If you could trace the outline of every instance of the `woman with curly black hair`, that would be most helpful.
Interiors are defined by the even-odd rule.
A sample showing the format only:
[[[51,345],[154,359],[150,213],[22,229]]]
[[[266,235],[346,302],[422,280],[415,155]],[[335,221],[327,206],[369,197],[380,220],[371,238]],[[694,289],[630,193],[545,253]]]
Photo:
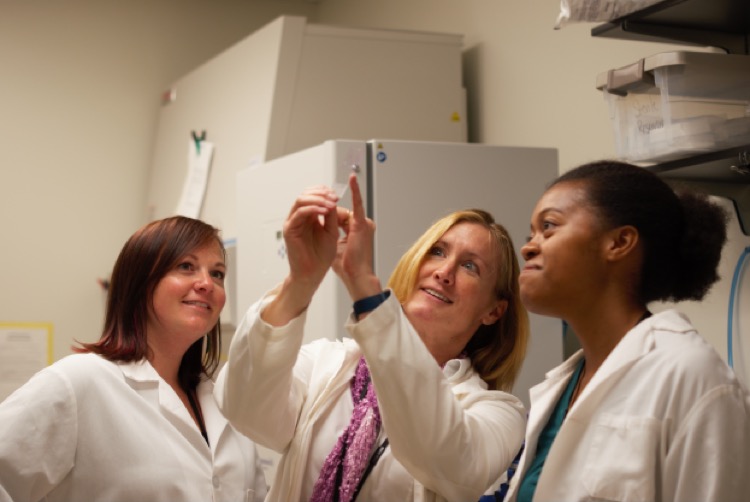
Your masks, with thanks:
[[[741,500],[750,492],[750,397],[718,354],[700,337],[685,316],[672,309],[651,315],[647,305],[654,301],[701,300],[718,277],[717,268],[726,238],[726,215],[721,207],[699,193],[677,193],[656,175],[640,167],[616,161],[602,161],[583,165],[557,178],[540,199],[532,215],[530,236],[521,253],[526,262],[519,278],[522,301],[530,312],[562,318],[579,339],[582,350],[548,373],[545,381],[531,389],[531,405],[524,453],[508,497],[517,501],[546,500]]]

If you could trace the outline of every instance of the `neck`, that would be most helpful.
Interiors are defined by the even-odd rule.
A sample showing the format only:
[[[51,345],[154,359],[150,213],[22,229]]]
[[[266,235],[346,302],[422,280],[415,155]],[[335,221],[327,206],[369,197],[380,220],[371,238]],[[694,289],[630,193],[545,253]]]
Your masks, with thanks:
[[[148,360],[152,366],[162,379],[170,385],[178,394],[181,390],[179,383],[179,370],[182,359],[182,357],[177,358],[162,354],[157,348],[150,347]]]
[[[463,347],[458,348],[455,346],[451,346],[430,344],[425,341],[425,345],[440,367],[444,367],[447,362],[453,359],[460,357]]]
[[[568,323],[578,339],[583,350],[586,363],[586,371],[589,377],[593,375],[620,341],[643,317],[647,311],[644,305],[633,305],[628,308],[595,309],[596,312],[609,312],[603,316],[591,316],[589,312],[579,318],[569,319]]]

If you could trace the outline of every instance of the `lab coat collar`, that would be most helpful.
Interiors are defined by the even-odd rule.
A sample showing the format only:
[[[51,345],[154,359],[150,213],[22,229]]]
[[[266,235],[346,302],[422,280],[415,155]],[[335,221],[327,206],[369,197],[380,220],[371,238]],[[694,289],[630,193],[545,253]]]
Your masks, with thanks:
[[[458,358],[447,361],[443,368],[443,373],[448,380],[451,381],[457,380],[465,376],[472,369],[471,361],[467,356],[462,358]]]
[[[601,397],[606,394],[606,389],[615,382],[620,374],[652,350],[656,344],[655,332],[661,330],[677,331],[682,333],[694,330],[685,316],[674,310],[668,310],[651,316],[638,324],[623,337],[608,356],[571,408],[569,416],[583,419],[595,409]],[[530,394],[532,406],[538,402],[539,408],[551,411],[552,406],[560,397],[570,377],[583,356],[583,351],[579,350],[566,361],[546,374],[546,380],[531,389]],[[530,428],[535,425],[542,428],[549,416],[537,417],[542,423],[529,424]]]
[[[607,395],[608,389],[618,381],[621,374],[656,347],[657,339],[656,333],[666,331],[684,333],[695,331],[686,316],[674,310],[668,310],[655,314],[641,322],[627,333],[609,355],[571,408],[566,419],[573,419],[586,422],[597,409],[602,398]],[[538,438],[578,364],[583,357],[583,351],[579,350],[560,365],[547,373],[544,381],[530,389],[530,397],[531,405],[526,437],[527,437],[526,450],[517,473],[525,473],[536,451]],[[509,498],[513,500],[515,494]]]
[[[569,413],[571,417],[586,419],[597,407],[599,402],[606,394],[608,389],[618,381],[620,375],[656,347],[656,332],[665,330],[681,333],[695,330],[684,315],[674,310],[668,310],[651,316],[640,322],[624,336],[607,357],[574,404]]]
[[[451,385],[451,389],[456,396],[466,395],[471,396],[476,394],[478,388],[486,391],[488,387],[486,383],[473,368],[470,358],[466,357],[465,358],[449,360],[443,368],[443,373],[447,380]]]
[[[127,384],[155,409],[158,410],[160,405],[160,384],[161,378],[151,364],[145,358],[135,362],[124,362],[120,361],[115,363],[121,372]]]
[[[118,363],[124,377],[135,391],[156,408],[160,407],[171,415],[182,427],[186,436],[196,445],[207,446],[186,408],[175,392],[158,374],[148,360],[144,359],[137,362],[122,362]],[[203,378],[197,389],[197,396],[200,403],[211,449],[215,451],[216,444],[220,441],[223,434],[229,427],[229,423],[216,406],[213,396],[213,381]]]
[[[652,328],[654,318],[650,318],[641,322],[624,335],[607,357],[573,404],[568,413],[569,417],[585,420],[596,410],[599,402],[606,394],[606,390],[616,383],[620,374],[654,348],[654,340]],[[580,356],[576,362],[584,355],[579,350]],[[575,369],[574,364],[567,369]],[[562,381],[567,382],[568,378]]]
[[[142,360],[134,362],[119,362],[117,363],[126,379],[134,382],[145,383],[151,382],[152,383],[158,384],[160,377],[148,360],[144,358]]]

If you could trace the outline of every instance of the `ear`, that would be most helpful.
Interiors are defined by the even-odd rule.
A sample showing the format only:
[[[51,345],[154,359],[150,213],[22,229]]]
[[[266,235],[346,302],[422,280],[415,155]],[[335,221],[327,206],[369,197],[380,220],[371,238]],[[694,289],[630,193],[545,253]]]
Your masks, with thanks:
[[[639,243],[639,234],[637,229],[629,224],[624,226],[616,227],[610,231],[606,242],[607,247],[605,251],[608,261],[618,261],[633,254],[637,248]]]
[[[508,306],[508,300],[499,300],[495,305],[486,315],[482,317],[481,322],[485,325],[492,325],[499,319],[503,316]]]

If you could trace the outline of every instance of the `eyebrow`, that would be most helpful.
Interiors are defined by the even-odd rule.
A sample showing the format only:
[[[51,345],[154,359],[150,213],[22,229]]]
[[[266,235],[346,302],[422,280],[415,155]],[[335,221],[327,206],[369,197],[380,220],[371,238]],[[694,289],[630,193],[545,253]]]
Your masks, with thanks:
[[[489,262],[483,258],[478,254],[472,251],[464,251],[464,255],[468,256],[470,258],[477,260],[481,262],[485,265],[489,265]],[[450,250],[452,247],[449,242],[444,241],[442,238],[435,242],[433,246],[440,245]]]
[[[562,210],[556,207],[552,206],[550,207],[546,207],[539,212],[539,216],[544,215],[550,212],[557,212],[562,213]]]
[[[198,259],[197,255],[191,252],[189,252],[184,255],[182,259],[187,258],[191,258],[196,261],[198,261]],[[216,267],[221,267],[226,269],[227,267],[226,262],[221,260],[216,262],[215,262],[213,266]]]
[[[548,207],[546,207],[538,212],[536,216],[537,219],[542,218],[543,218],[550,213],[554,213],[563,214],[565,213],[560,209],[556,207],[552,206]],[[533,220],[532,218],[532,223],[530,223],[530,228],[533,224]]]

